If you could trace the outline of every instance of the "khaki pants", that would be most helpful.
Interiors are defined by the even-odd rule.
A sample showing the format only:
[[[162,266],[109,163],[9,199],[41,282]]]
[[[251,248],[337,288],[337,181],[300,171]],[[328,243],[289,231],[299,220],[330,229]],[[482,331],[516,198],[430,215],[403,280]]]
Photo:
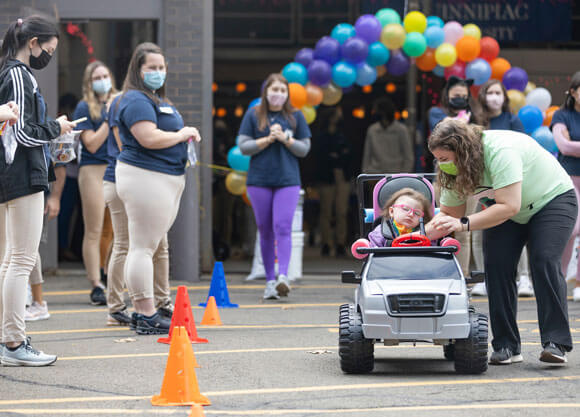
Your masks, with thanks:
[[[461,250],[456,256],[463,272],[464,276],[469,276],[470,272],[469,268],[471,257],[472,250],[471,245],[471,232],[468,231],[464,232],[456,232],[455,237],[459,242],[461,246]],[[475,213],[476,208],[478,200],[477,198],[472,197],[467,199],[465,216]]]
[[[107,305],[110,313],[121,311],[126,307],[123,297],[123,293],[125,285],[124,274],[124,268],[129,245],[128,219],[123,203],[117,193],[116,184],[108,181],[103,181],[105,200],[110,213],[113,230],[113,245],[108,267]],[[154,278],[154,295],[156,308],[164,307],[171,303],[169,280],[169,263],[167,235],[165,235],[153,256]]]
[[[154,297],[153,282],[153,256],[165,236],[176,218],[182,193],[185,185],[185,175],[174,176],[140,168],[119,161],[116,168],[117,192],[126,210],[128,221],[129,247],[124,270],[124,274],[131,299],[140,300]]]
[[[347,224],[348,202],[350,191],[350,183],[345,180],[343,172],[339,169],[334,169],[335,179],[335,184],[325,185],[319,187],[320,201],[320,216],[319,220],[321,232],[321,242],[331,247],[335,246],[346,246],[347,232]],[[331,224],[333,216],[333,207],[335,214],[335,233],[333,233]]]
[[[101,281],[100,270],[100,244],[104,219],[105,203],[103,189],[103,177],[107,164],[100,164],[98,165],[83,165],[79,169],[78,181],[83,215],[84,227],[84,234],[82,246],[83,261],[87,273],[87,277],[93,286],[97,286]]]
[[[26,337],[24,319],[28,280],[32,270],[38,259],[38,250],[42,230],[44,203],[44,197],[42,191],[0,204],[0,236],[3,240],[4,252],[4,257],[0,271],[0,340],[4,343],[25,341]]]

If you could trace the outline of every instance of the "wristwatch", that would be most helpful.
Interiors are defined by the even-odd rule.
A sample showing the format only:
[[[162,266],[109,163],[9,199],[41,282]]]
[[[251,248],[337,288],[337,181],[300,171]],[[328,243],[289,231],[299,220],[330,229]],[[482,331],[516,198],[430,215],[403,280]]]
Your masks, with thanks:
[[[460,220],[461,225],[462,223],[462,229],[464,224],[465,226],[466,224],[466,230],[469,231],[470,229],[470,222],[468,217],[461,217]]]

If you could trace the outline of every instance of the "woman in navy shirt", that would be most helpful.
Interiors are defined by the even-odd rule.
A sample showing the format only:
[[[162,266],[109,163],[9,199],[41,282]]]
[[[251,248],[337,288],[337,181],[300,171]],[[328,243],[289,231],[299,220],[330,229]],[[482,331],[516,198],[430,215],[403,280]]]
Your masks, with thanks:
[[[116,180],[117,192],[124,205],[128,217],[129,247],[125,265],[125,280],[136,312],[132,316],[138,334],[160,334],[169,332],[170,321],[156,310],[154,302],[153,264],[152,257],[176,218],[182,193],[185,185],[185,171],[187,159],[187,141],[191,139],[199,142],[201,138],[196,128],[185,126],[182,117],[165,95],[166,61],[161,49],[153,43],[141,43],[134,51],[123,86],[123,94],[118,104],[116,120],[122,144],[116,167]]]
[[[253,209],[260,236],[260,246],[266,274],[266,286],[263,299],[276,299],[289,293],[290,287],[287,275],[291,251],[291,233],[293,216],[298,202],[300,189],[300,176],[298,159],[306,156],[310,149],[311,132],[302,113],[293,109],[288,99],[288,83],[281,74],[271,74],[265,81],[260,104],[247,110],[240,126],[238,144],[243,154],[251,155],[250,166],[247,177],[247,190]],[[276,255],[278,259],[279,274],[276,280],[274,266]]]
[[[580,71],[573,75],[570,86],[566,94],[565,102],[561,109],[555,112],[551,122],[551,126],[557,146],[559,150],[559,158],[560,162],[571,178],[573,182],[578,200],[580,201]],[[573,251],[575,238],[580,234],[580,221],[577,222],[563,254],[562,261],[563,272],[565,277]],[[576,285],[573,292],[573,301],[580,302],[580,262],[578,262],[578,268],[576,274]]]
[[[107,164],[107,149],[106,140],[109,133],[109,128],[106,119],[106,102],[116,91],[113,85],[111,72],[101,61],[94,61],[86,67],[83,79],[83,99],[78,103],[73,116],[75,120],[84,117],[88,119],[78,124],[78,129],[83,131],[80,136],[81,144],[78,179],[84,225],[84,233],[82,247],[83,262],[87,271],[87,277],[93,287],[90,296],[91,303],[95,305],[106,305],[106,299],[100,271],[101,261],[100,245],[105,211],[105,203],[103,189],[103,177]]]

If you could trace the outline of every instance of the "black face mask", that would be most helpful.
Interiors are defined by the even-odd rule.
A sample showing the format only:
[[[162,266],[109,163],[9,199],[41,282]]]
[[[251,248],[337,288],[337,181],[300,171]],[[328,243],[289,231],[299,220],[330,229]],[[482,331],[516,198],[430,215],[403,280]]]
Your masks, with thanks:
[[[459,110],[467,109],[469,105],[468,100],[467,98],[461,97],[454,97],[448,101],[451,108]]]
[[[41,48],[42,52],[41,53],[38,57],[33,56],[31,52],[30,57],[30,67],[33,69],[40,70],[46,67],[50,61],[52,57],[48,52]]]

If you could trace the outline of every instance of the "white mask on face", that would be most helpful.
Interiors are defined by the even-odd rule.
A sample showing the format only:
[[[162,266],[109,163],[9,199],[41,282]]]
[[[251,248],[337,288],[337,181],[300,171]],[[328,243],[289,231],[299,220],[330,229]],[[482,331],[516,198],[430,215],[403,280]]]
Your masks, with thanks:
[[[279,107],[283,105],[286,101],[288,97],[289,96],[285,93],[273,92],[268,92],[267,95],[267,99],[269,104],[274,107]]]
[[[504,99],[503,95],[495,94],[490,94],[486,95],[486,103],[490,110],[499,110],[503,107]]]

